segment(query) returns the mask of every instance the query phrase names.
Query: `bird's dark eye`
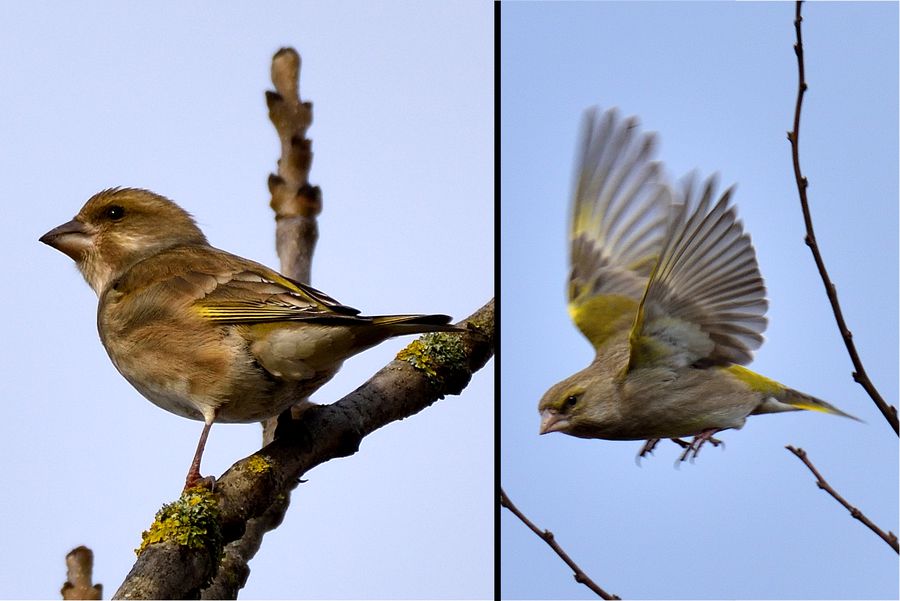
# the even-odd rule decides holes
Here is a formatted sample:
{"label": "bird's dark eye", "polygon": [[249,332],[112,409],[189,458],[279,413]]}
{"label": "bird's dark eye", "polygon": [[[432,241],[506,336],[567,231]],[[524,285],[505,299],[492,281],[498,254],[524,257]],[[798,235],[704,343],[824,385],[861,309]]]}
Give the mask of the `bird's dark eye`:
{"label": "bird's dark eye", "polygon": [[105,209],[104,214],[105,217],[113,221],[117,221],[122,219],[125,215],[125,211],[124,208],[118,205],[111,205]]}
{"label": "bird's dark eye", "polygon": [[577,403],[578,399],[576,395],[569,395],[565,400],[565,405],[570,408],[575,406]]}

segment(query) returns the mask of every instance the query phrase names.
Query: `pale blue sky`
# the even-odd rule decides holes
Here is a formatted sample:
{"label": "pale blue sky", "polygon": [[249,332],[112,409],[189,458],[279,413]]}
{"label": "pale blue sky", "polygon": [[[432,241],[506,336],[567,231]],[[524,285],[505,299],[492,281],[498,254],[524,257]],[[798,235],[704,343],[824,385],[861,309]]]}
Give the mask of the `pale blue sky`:
{"label": "pale blue sky", "polygon": [[[141,533],[162,503],[177,498],[202,425],[164,412],[141,397],[114,370],[98,340],[95,325],[96,298],[67,257],[36,241],[43,232],[71,218],[92,193],[114,185],[147,187],[171,197],[193,213],[214,245],[277,267],[266,177],[274,169],[280,148],[264,104],[272,53],[287,44],[302,54],[301,92],[315,104],[313,182],[323,188],[324,203],[311,283],[336,298],[369,313],[438,312],[464,318],[493,295],[493,8],[484,2],[422,3],[375,2],[125,3],[96,1],[0,3],[0,181],[5,231],[0,248],[6,267],[1,304],[8,319],[0,392],[6,410],[2,436],[6,487],[0,506],[6,525],[0,550],[0,598],[55,598],[65,578],[64,555],[80,543],[96,552],[95,577],[111,596],[132,564]],[[366,438],[358,455],[323,465],[306,475],[283,526],[265,540],[242,596],[251,598],[485,598],[493,592],[493,380],[491,363],[464,392]],[[204,459],[204,473],[218,473],[258,447],[259,428],[253,425],[214,426]],[[329,403],[358,386],[411,339],[390,342],[355,359],[313,399]]]}
{"label": "pale blue sky", "polygon": [[[503,5],[501,57],[501,275],[502,321],[501,482],[510,496],[540,527],[550,529],[573,558],[606,589],[624,598],[713,599],[845,599],[898,598],[897,555],[817,487],[807,469],[782,447],[801,445],[834,486],[882,527],[898,532],[898,440],[850,375],[852,369],[806,245],[785,133],[791,126],[796,89],[792,3],[516,3]],[[660,132],[659,157],[675,177],[697,167],[704,175],[718,170],[724,183],[738,182],[735,203],[755,245],[770,299],[768,338],[751,367],[796,388],[829,400],[868,423],[803,412],[751,418],[742,430],[722,433],[726,449],[705,448],[696,463],[672,468],[679,449],[666,442],[639,468],[634,462],[640,443],[581,440],[558,434],[538,437],[537,403],[546,388],[590,362],[591,348],[569,321],[565,309],[566,225],[574,155],[581,112],[592,104],[639,116],[645,129]],[[868,372],[887,400],[897,405],[898,327],[898,4],[810,3],[803,8],[808,89],[803,116],[801,151],[819,241]],[[506,598],[590,598],[548,547],[505,511],[501,515],[502,591]]]}

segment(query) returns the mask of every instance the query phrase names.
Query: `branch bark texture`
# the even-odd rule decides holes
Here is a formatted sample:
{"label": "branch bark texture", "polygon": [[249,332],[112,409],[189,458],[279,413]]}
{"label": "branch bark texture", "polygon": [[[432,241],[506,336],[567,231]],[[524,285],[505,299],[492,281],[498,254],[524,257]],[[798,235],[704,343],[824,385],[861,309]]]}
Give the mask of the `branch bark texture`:
{"label": "branch bark texture", "polygon": [[276,247],[281,263],[281,272],[291,278],[306,283],[310,283],[312,256],[318,236],[316,217],[322,210],[321,189],[309,184],[309,173],[313,157],[311,140],[305,135],[312,122],[312,103],[300,101],[299,89],[300,55],[292,48],[283,48],[274,55],[272,62],[272,80],[276,90],[266,92],[266,98],[270,118],[278,134],[281,144],[281,157],[278,162],[278,173],[269,175],[268,185],[271,195],[270,205],[276,214]]}
{"label": "branch bark texture", "polygon": [[85,546],[79,546],[68,553],[66,557],[67,579],[61,590],[63,600],[102,600],[102,584],[92,584],[93,552]]}

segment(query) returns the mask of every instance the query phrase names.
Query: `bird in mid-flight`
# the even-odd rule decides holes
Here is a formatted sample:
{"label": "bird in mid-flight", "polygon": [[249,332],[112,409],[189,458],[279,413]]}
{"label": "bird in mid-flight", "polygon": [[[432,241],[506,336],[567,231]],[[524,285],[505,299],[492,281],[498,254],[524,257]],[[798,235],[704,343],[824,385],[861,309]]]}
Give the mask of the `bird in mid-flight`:
{"label": "bird in mid-flight", "polygon": [[766,293],[753,246],[730,202],[733,187],[718,196],[714,177],[698,185],[692,177],[676,190],[664,180],[661,165],[653,160],[655,136],[640,132],[636,118],[621,119],[614,109],[601,114],[590,110],[585,117],[572,209],[568,293],[570,317],[595,348],[592,364],[551,387],[539,402],[540,433],[561,432],[577,437],[616,440],[646,440],[640,456],[649,453],[661,438],[670,438],[684,448],[681,460],[696,455],[703,443],[720,444],[713,436],[724,429],[741,428],[749,415],[799,410],[812,410],[854,418],[826,402],[744,368],[762,342],[767,306]]}

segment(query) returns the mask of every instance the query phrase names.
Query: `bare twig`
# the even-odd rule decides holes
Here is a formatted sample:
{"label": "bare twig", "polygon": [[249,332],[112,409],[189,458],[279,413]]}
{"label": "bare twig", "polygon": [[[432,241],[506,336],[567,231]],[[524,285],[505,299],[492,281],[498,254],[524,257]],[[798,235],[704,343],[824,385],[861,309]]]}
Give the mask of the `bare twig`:
{"label": "bare twig", "polygon": [[801,448],[797,448],[790,445],[785,447],[802,461],[817,479],[816,485],[829,494],[849,511],[852,517],[858,520],[875,533],[894,549],[894,551],[900,553],[897,536],[891,531],[885,532],[876,525],[857,508],[853,506],[842,497],[822,476],[808,458],[807,453]]}
{"label": "bare twig", "polygon": [[510,500],[501,487],[500,494],[500,505],[510,511],[531,530],[539,537],[547,543],[553,550],[569,567],[573,571],[576,582],[583,584],[603,599],[611,600],[620,599],[620,597],[608,593],[593,581],[568,555],[556,541],[553,533],[548,530],[541,530],[524,515]]}
{"label": "bare twig", "polygon": [[102,599],[102,584],[92,585],[93,552],[85,546],[79,546],[68,553],[66,557],[67,579],[61,590],[63,600],[97,600]]}
{"label": "bare twig", "polygon": [[266,91],[266,99],[270,118],[279,136],[282,148],[281,157],[278,162],[278,174],[270,174],[268,183],[271,194],[270,205],[276,214],[276,245],[281,264],[281,272],[294,279],[306,283],[310,283],[311,261],[318,235],[316,217],[322,210],[321,189],[309,184],[309,174],[313,156],[311,142],[305,134],[312,121],[312,102],[301,102],[299,94],[300,55],[292,48],[282,48],[274,56],[272,62],[272,81],[277,91]]}
{"label": "bare twig", "polygon": [[[271,76],[275,91],[266,91],[266,99],[270,119],[278,135],[281,145],[281,155],[278,161],[278,173],[269,175],[268,186],[271,195],[270,206],[275,211],[276,229],[276,248],[280,261],[281,273],[305,284],[311,284],[311,263],[318,237],[317,215],[322,211],[321,188],[309,184],[309,174],[313,157],[311,140],[306,135],[313,118],[311,102],[301,100],[299,90],[300,56],[293,48],[285,47],[276,52],[272,59]],[[263,445],[272,442],[278,419],[272,418],[263,423]],[[297,414],[309,404],[304,401],[297,404]]]}
{"label": "bare twig", "polygon": [[853,379],[863,387],[896,433],[900,436],[900,429],[896,407],[886,403],[868,376],[854,344],[852,333],[847,326],[842,313],[835,286],[830,279],[816,240],[807,195],[808,181],[801,171],[799,156],[799,140],[800,118],[803,98],[808,86],[805,79],[805,72],[801,25],[802,21],[801,10],[802,1],[797,1],[794,25],[796,33],[796,42],[794,46],[798,67],[798,88],[793,125],[793,130],[787,133],[792,149],[793,167],[806,229],[805,242],[810,249],[821,277],[840,332],[854,367]]}
{"label": "bare twig", "polygon": [[[276,52],[272,59],[271,76],[275,91],[266,91],[266,102],[269,109],[269,115],[281,143],[281,155],[278,161],[278,173],[269,175],[268,186],[271,196],[270,205],[275,212],[276,228],[276,248],[280,261],[281,272],[295,280],[310,284],[312,259],[318,236],[317,217],[322,207],[320,188],[309,184],[309,174],[313,157],[312,142],[307,136],[307,131],[312,122],[312,103],[301,101],[299,91],[300,56],[293,48],[285,47]],[[244,585],[249,574],[248,563],[257,552],[265,534],[280,525],[290,504],[290,488],[278,497],[276,503],[260,516],[250,520],[241,538],[227,545],[215,579],[202,593],[202,598],[236,598],[238,592]],[[263,445],[271,444],[277,424],[277,417],[263,422]],[[297,404],[298,411],[308,406],[307,400]]]}

